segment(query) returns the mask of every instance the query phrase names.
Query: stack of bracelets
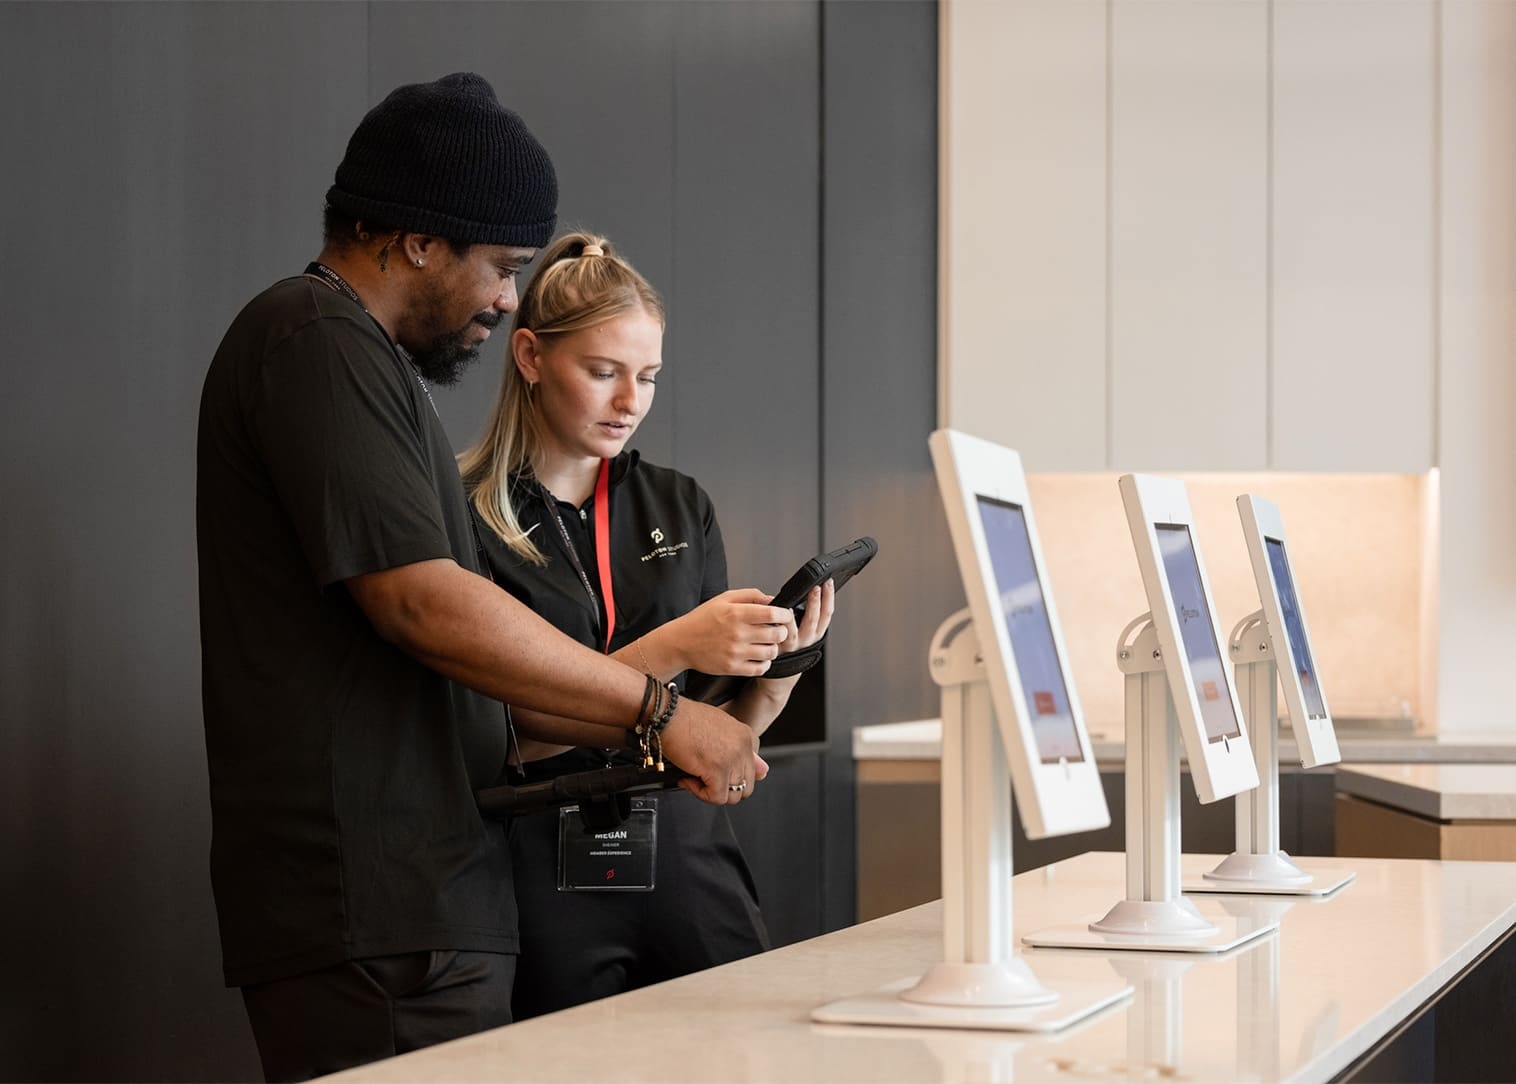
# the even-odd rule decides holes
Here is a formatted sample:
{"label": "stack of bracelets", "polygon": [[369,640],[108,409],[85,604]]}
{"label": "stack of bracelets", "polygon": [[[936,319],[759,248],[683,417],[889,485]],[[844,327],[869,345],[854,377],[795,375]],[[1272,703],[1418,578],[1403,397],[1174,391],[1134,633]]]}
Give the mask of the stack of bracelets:
{"label": "stack of bracelets", "polygon": [[640,749],[643,768],[656,766],[659,771],[664,770],[661,747],[661,734],[673,717],[679,701],[679,691],[675,682],[661,683],[652,674],[647,674],[644,697],[637,717],[638,722],[629,735],[628,742]]}

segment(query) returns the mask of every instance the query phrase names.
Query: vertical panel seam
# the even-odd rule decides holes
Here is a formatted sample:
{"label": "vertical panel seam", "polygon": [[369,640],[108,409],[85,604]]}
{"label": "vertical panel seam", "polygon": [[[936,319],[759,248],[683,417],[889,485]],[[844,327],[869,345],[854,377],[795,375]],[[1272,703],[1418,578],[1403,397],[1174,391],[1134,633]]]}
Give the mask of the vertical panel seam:
{"label": "vertical panel seam", "polygon": [[935,296],[937,363],[935,418],[937,427],[948,427],[951,422],[951,347],[952,307],[948,296],[951,280],[949,261],[952,249],[951,243],[952,97],[949,86],[950,0],[941,0],[937,9],[937,50],[938,66],[935,75],[938,123],[937,140],[937,250],[935,263],[937,270],[937,287]]}
{"label": "vertical panel seam", "polygon": [[1431,217],[1430,230],[1431,252],[1431,316],[1430,343],[1432,370],[1431,405],[1431,464],[1440,467],[1442,458],[1441,436],[1442,432],[1442,294],[1443,272],[1442,264],[1443,242],[1443,79],[1442,0],[1434,0],[1431,12],[1432,21],[1431,154]]}
{"label": "vertical panel seam", "polygon": [[1264,251],[1265,273],[1264,307],[1265,423],[1265,467],[1272,470],[1277,466],[1277,449],[1275,418],[1275,345],[1274,330],[1275,308],[1275,191],[1276,150],[1275,127],[1275,0],[1268,0],[1266,12],[1265,61],[1265,200],[1264,217],[1265,239]]}
{"label": "vertical panel seam", "polygon": [[1104,320],[1105,410],[1105,468],[1115,469],[1115,397],[1113,292],[1114,216],[1114,0],[1106,0],[1105,39],[1105,215]]}
{"label": "vertical panel seam", "polygon": [[[817,251],[816,287],[817,339],[816,389],[817,393],[817,502],[818,552],[824,547],[828,526],[825,520],[828,465],[826,437],[826,365],[827,301],[826,290],[827,232],[828,228],[826,170],[826,13],[823,0],[816,0],[816,37],[817,143],[816,147]],[[818,834],[820,867],[815,878],[818,932],[827,930],[832,885],[825,872],[831,868],[829,834],[824,831]],[[817,798],[819,823],[827,825],[829,808],[829,756],[824,752],[815,758],[818,773]],[[821,697],[824,740],[829,748],[832,740],[832,681],[827,681]]]}
{"label": "vertical panel seam", "polygon": [[[679,68],[681,35],[680,22],[676,18],[669,53],[669,112],[670,204],[669,235],[671,259],[670,274],[671,297],[680,297],[679,281],[681,276],[679,252],[680,160],[679,100],[680,92]],[[681,397],[676,390],[669,411],[670,423],[669,448],[671,463],[680,463],[679,450],[679,420]]]}
{"label": "vertical panel seam", "polygon": [[365,112],[377,103],[375,98],[374,71],[375,42],[374,37],[374,0],[370,0],[364,6],[366,50],[365,58],[365,99],[364,108]]}
{"label": "vertical panel seam", "polygon": [[818,546],[824,546],[828,525],[825,521],[827,484],[826,367],[827,347],[827,261],[829,250],[827,242],[827,186],[826,182],[827,140],[826,107],[826,23],[824,0],[816,0],[816,88],[817,92],[816,111],[817,136],[816,147],[817,253],[816,277],[817,349],[816,383],[817,401],[816,427],[818,463],[817,513]]}

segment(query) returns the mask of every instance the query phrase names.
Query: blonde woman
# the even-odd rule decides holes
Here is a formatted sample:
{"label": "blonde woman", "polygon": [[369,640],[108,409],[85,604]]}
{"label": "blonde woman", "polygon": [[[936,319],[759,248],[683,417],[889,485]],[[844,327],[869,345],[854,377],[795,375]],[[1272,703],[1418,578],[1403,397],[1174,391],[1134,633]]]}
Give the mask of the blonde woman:
{"label": "blonde woman", "polygon": [[[494,580],[566,633],[666,682],[689,670],[757,677],[726,709],[761,734],[783,708],[799,676],[762,678],[777,655],[813,645],[825,634],[834,608],[831,582],[812,591],[802,616],[767,604],[772,596],[754,588],[728,590],[724,549],[712,502],[692,477],[644,462],[626,447],[651,406],[662,361],[664,307],[651,285],[598,236],[574,232],[549,246],[516,314],[500,393],[482,440],[459,458]],[[628,819],[620,864],[593,863],[578,818],[539,814],[515,818],[510,828],[522,946],[512,1007],[519,1020],[750,955],[769,947],[752,878],[723,809],[670,790]],[[553,720],[552,734],[574,733],[579,747],[540,743],[543,717],[514,712],[529,780],[630,761],[623,734],[592,724]]]}

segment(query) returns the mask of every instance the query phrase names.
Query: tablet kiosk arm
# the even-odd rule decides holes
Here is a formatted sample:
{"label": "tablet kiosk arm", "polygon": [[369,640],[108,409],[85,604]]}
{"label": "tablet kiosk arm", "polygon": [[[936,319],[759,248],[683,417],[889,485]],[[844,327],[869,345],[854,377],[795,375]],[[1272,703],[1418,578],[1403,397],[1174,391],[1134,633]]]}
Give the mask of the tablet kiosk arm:
{"label": "tablet kiosk arm", "polygon": [[1236,797],[1236,852],[1208,875],[1220,879],[1265,879],[1286,883],[1306,884],[1312,878],[1280,852],[1279,825],[1279,789],[1277,695],[1277,666],[1261,609],[1237,622],[1229,638],[1229,650],[1234,666],[1234,680],[1247,720],[1252,748],[1260,779],[1259,787]]}
{"label": "tablet kiosk arm", "polygon": [[930,648],[930,675],[941,688],[941,822],[944,958],[900,996],[908,1000],[947,1005],[1025,1006],[1052,1003],[1058,995],[1041,984],[1023,959],[1015,956],[1012,929],[1012,828],[1011,787],[999,728],[995,726],[982,651],[967,607],[941,622]]}
{"label": "tablet kiosk arm", "polygon": [[1129,622],[1118,638],[1117,657],[1119,671],[1125,675],[1126,879],[1127,897],[1090,928],[1104,932],[1146,934],[1155,932],[1205,936],[1219,931],[1182,898],[1179,873],[1180,839],[1179,827],[1180,761],[1179,731],[1157,634],[1148,611]]}

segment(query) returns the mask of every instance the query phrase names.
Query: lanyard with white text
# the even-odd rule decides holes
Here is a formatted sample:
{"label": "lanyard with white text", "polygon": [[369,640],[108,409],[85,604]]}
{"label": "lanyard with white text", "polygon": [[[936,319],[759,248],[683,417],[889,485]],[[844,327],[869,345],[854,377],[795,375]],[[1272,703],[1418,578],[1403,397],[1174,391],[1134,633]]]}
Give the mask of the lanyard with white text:
{"label": "lanyard with white text", "polygon": [[414,377],[424,393],[434,412],[440,419],[440,415],[427,383],[407,351],[396,342],[391,341],[388,333],[368,311],[359,294],[339,273],[319,261],[312,261],[302,274],[322,281],[332,289],[343,294],[362,308],[391,346],[392,350]]}
{"label": "lanyard with white text", "polygon": [[[609,520],[609,485],[610,459],[602,459],[595,490],[595,507],[598,513],[594,518],[595,540],[599,578],[604,599],[606,623],[605,630],[605,651],[608,655],[615,624],[615,609],[610,559]],[[593,605],[598,608],[599,602],[571,540],[553,501],[550,507],[569,556]]]}

